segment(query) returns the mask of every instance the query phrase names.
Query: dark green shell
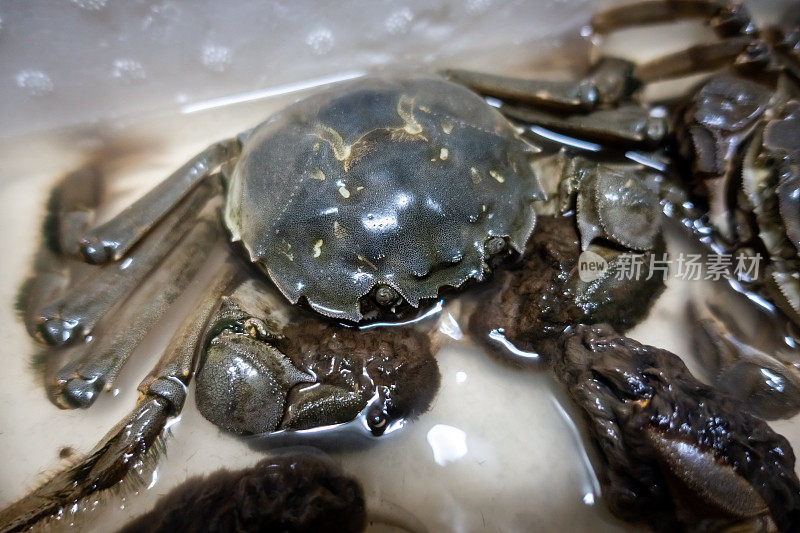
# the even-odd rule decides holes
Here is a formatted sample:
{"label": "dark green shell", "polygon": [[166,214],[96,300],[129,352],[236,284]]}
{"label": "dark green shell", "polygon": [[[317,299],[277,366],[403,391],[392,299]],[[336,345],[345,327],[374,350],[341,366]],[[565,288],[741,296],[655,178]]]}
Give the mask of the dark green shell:
{"label": "dark green shell", "polygon": [[507,237],[510,245],[521,252],[534,227],[536,218],[530,202],[544,196],[527,158],[530,148],[501,114],[468,89],[439,78],[367,78],[322,92],[284,109],[256,128],[245,142],[243,152],[232,174],[224,218],[234,240],[241,240],[250,255],[292,303],[304,296],[312,308],[325,315],[353,321],[361,320],[360,299],[379,283],[392,286],[414,307],[421,299],[435,297],[442,286],[458,287],[469,278],[481,280],[485,274],[484,242],[491,236]]}

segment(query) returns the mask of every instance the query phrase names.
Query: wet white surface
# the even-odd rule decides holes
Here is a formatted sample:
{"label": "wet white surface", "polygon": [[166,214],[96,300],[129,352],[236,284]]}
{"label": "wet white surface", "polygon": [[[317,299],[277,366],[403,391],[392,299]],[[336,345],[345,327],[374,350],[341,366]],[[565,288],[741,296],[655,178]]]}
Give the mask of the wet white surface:
{"label": "wet white surface", "polygon": [[[13,301],[35,251],[48,188],[57,176],[81,164],[96,149],[104,146],[118,152],[109,165],[127,202],[211,141],[243,130],[299,94],[274,94],[359,73],[359,69],[388,62],[463,65],[520,71],[537,56],[545,56],[553,43],[545,42],[528,58],[523,44],[579,26],[588,19],[591,1],[526,3],[484,0],[437,10],[416,3],[363,11],[360,30],[344,32],[345,23],[338,18],[317,26],[308,23],[308,2],[292,13],[276,3],[279,18],[269,18],[270,37],[282,45],[269,47],[262,43],[258,16],[241,39],[233,40],[236,25],[211,18],[208,6],[176,2],[134,3],[122,8],[102,0],[78,0],[58,4],[45,18],[41,2],[0,3],[0,109],[5,125],[0,148],[0,246],[0,336],[3,340],[0,380],[0,508],[18,498],[66,464],[58,452],[67,445],[81,455],[135,404],[137,382],[153,363],[181,311],[177,310],[143,346],[111,391],[87,411],[60,411],[47,400],[41,382],[28,364],[36,348],[13,313]],[[569,417],[571,407],[546,376],[502,368],[466,341],[452,341],[438,355],[443,384],[430,412],[400,431],[376,440],[364,439],[333,453],[336,460],[361,480],[371,500],[389,502],[410,512],[432,531],[527,531],[533,523],[541,530],[615,531],[633,529],[610,516],[604,508],[579,435]],[[77,521],[82,531],[109,531],[151,506],[155,499],[189,476],[222,467],[237,468],[257,463],[270,444],[249,441],[219,431],[198,415],[191,394],[184,413],[172,427],[166,453],[144,491],[107,497]],[[684,302],[698,287],[672,280],[646,322],[631,331],[632,338],[682,354],[689,353],[684,327]],[[49,16],[62,15],[64,27],[84,29],[86,34],[63,56],[62,36]],[[772,424],[796,446],[800,445],[800,423],[792,419]],[[136,17],[131,27],[114,32],[106,27],[122,15]],[[145,45],[134,52],[131,43],[139,30],[146,33]],[[515,54],[497,54],[503,46],[514,46]],[[352,12],[343,10],[330,17],[352,18]],[[175,64],[180,77],[164,71]],[[252,51],[261,46],[267,50],[262,57]],[[49,48],[30,45],[47,41]],[[157,107],[164,112],[142,114]]]}
{"label": "wet white surface", "polygon": [[[512,371],[495,363],[466,339],[458,340],[461,326],[445,311],[441,325],[449,340],[437,357],[442,375],[442,387],[429,413],[397,432],[379,439],[358,438],[341,448],[325,440],[317,442],[362,481],[371,501],[403,508],[433,531],[527,530],[533,523],[545,530],[575,530],[612,531],[632,529],[607,514],[578,432],[569,416],[573,408],[544,373]],[[0,282],[0,334],[4,340],[3,370],[0,374],[0,506],[10,503],[69,462],[58,457],[61,448],[68,445],[79,454],[85,452],[136,403],[135,386],[154,361],[188,304],[180,302],[163,325],[143,344],[114,387],[87,411],[60,411],[49,402],[29,361],[36,348],[14,315],[11,304],[33,256],[48,187],[59,173],[75,167],[82,159],[81,154],[103,143],[123,149],[150,131],[185,142],[158,143],[151,137],[152,152],[126,154],[108,164],[118,178],[115,184],[127,201],[205,145],[215,132],[232,132],[246,127],[253,116],[261,116],[293,95],[264,101],[130,124],[101,134],[72,131],[4,146],[0,157],[6,162],[0,199],[0,245],[5,251]],[[82,531],[109,531],[150,507],[157,497],[188,477],[221,467],[238,468],[256,463],[270,447],[284,443],[242,439],[216,429],[198,414],[191,393],[182,416],[172,425],[166,455],[144,482],[150,489],[102,498],[94,510],[79,515],[76,523]],[[648,320],[629,334],[638,340],[682,354],[689,353],[684,321],[684,301],[701,288],[692,283],[669,279],[669,288],[659,299]],[[800,426],[792,420],[773,424],[795,444],[800,444]]]}
{"label": "wet white surface", "polygon": [[[432,531],[492,530],[523,530],[535,522],[555,529],[625,529],[597,503],[600,496],[577,432],[564,411],[572,409],[566,400],[553,395],[548,376],[518,372],[501,367],[466,340],[456,341],[460,333],[457,321],[446,311],[441,322],[449,340],[438,356],[443,385],[429,413],[399,431],[378,439],[359,437],[341,449],[324,440],[319,443],[362,482],[372,502],[389,502],[410,512]],[[0,246],[14,251],[3,264],[5,274],[0,280],[0,295],[7,304],[0,308],[0,333],[5,339],[3,371],[0,375],[0,449],[4,450],[0,472],[0,507],[12,502],[69,462],[57,456],[66,445],[80,454],[89,450],[107,430],[135,404],[137,382],[155,360],[175,323],[186,310],[181,301],[164,324],[137,351],[136,358],[123,372],[112,391],[105,394],[87,411],[61,411],[49,402],[29,361],[36,348],[14,315],[11,304],[28,268],[38,235],[43,206],[51,178],[79,163],[74,146],[94,145],[73,131],[66,143],[72,147],[60,152],[58,140],[35,140],[51,147],[39,170],[27,150],[2,152],[11,163],[7,168],[27,167],[27,182],[11,179],[0,197]],[[122,495],[102,497],[96,508],[79,516],[76,523],[82,531],[108,531],[151,506],[157,497],[191,475],[208,472],[220,467],[239,468],[256,463],[273,443],[242,439],[218,430],[197,413],[191,392],[184,413],[172,426],[165,456],[144,482],[152,487],[137,493],[123,489]],[[116,187],[125,192],[133,181],[140,191],[201,146],[200,141],[183,146],[166,146],[152,157],[142,155],[125,165],[123,180]],[[173,128],[205,136],[181,117]],[[192,117],[198,127],[203,123],[226,126],[210,117]],[[129,136],[146,124],[125,129]],[[171,120],[158,121],[169,131]],[[230,121],[233,114],[216,110]]]}

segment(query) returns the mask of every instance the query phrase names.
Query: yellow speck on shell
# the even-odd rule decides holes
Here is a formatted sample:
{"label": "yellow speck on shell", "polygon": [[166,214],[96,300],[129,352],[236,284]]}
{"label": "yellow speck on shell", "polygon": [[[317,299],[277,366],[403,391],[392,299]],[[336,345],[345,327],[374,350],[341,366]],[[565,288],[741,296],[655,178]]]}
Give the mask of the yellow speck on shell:
{"label": "yellow speck on shell", "polygon": [[453,123],[446,120],[442,120],[440,124],[443,132],[449,135],[452,131],[454,126]]}
{"label": "yellow speck on shell", "polygon": [[505,180],[503,176],[496,171],[494,170],[490,170],[489,173],[496,181],[500,183],[504,183]]}
{"label": "yellow speck on shell", "polygon": [[370,266],[373,270],[377,271],[378,270],[377,266],[368,259],[363,256],[359,254],[358,256],[357,256],[359,260],[365,263]]}
{"label": "yellow speck on shell", "polygon": [[315,258],[320,257],[321,253],[321,248],[323,244],[323,240],[321,239],[315,243],[314,248],[314,256]]}
{"label": "yellow speck on shell", "polygon": [[350,145],[346,144],[340,134],[332,128],[321,124],[316,124],[314,134],[323,141],[329,144],[334,153],[334,155],[338,161],[346,161],[350,156],[352,147]]}
{"label": "yellow speck on shell", "polygon": [[317,169],[312,172],[312,178],[318,180],[322,181],[325,180],[325,175],[324,173],[321,169]]}
{"label": "yellow speck on shell", "polygon": [[422,126],[419,124],[414,115],[414,99],[406,95],[401,95],[397,105],[397,112],[400,117],[405,123],[404,129],[408,134],[417,135],[422,132]]}
{"label": "yellow speck on shell", "polygon": [[338,221],[334,221],[333,225],[334,233],[335,236],[340,239],[346,237],[347,235],[347,231],[340,225]]}
{"label": "yellow speck on shell", "polygon": [[481,179],[482,179],[480,174],[477,168],[473,167],[471,167],[470,171],[472,182],[476,184],[480,183]]}

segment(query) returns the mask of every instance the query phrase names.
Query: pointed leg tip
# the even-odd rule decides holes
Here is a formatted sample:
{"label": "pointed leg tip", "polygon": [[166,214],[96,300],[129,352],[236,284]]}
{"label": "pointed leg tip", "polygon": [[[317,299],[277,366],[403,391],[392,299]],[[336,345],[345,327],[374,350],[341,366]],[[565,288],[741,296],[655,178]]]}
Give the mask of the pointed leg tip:
{"label": "pointed leg tip", "polygon": [[89,238],[81,242],[80,247],[81,254],[88,263],[93,264],[103,264],[114,260],[112,249],[107,244],[96,238]]}
{"label": "pointed leg tip", "polygon": [[62,346],[69,343],[79,336],[75,326],[59,318],[49,318],[40,323],[38,329],[45,343],[52,346]]}
{"label": "pointed leg tip", "polygon": [[99,392],[102,388],[102,381],[98,379],[89,380],[79,377],[68,379],[57,395],[59,406],[68,409],[85,409],[91,406],[97,398]]}

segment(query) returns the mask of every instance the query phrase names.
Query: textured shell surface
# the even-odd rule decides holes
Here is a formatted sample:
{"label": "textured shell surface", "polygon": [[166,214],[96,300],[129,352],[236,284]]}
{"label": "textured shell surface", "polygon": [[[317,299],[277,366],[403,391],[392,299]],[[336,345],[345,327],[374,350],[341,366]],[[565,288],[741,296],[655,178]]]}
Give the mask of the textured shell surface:
{"label": "textured shell surface", "polygon": [[459,287],[470,278],[482,280],[488,270],[483,243],[492,236],[505,237],[512,248],[521,252],[534,227],[536,218],[530,202],[545,197],[528,159],[532,149],[502,115],[469,89],[437,77],[385,77],[366,78],[327,90],[300,101],[275,114],[253,130],[234,169],[226,198],[225,221],[234,241],[240,240],[252,259],[293,304],[303,297],[314,310],[325,315],[356,322],[362,319],[360,299],[380,283],[393,287],[410,304],[417,307],[421,299],[434,298],[443,286]]}

